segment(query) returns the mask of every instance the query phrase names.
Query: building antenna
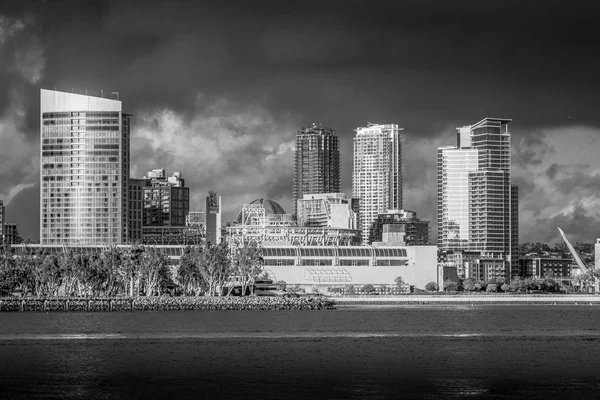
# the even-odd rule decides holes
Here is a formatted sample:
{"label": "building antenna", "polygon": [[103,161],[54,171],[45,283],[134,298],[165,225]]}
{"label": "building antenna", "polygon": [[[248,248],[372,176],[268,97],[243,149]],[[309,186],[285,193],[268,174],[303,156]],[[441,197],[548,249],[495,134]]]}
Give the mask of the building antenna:
{"label": "building antenna", "polygon": [[119,92],[111,92],[111,94],[115,94],[117,98],[118,101],[119,99]]}

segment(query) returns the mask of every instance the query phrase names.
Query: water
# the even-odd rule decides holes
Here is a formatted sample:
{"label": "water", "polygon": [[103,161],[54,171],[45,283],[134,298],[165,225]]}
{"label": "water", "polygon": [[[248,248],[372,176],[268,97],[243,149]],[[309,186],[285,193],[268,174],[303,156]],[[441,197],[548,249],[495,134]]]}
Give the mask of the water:
{"label": "water", "polygon": [[252,311],[97,313],[0,313],[0,398],[142,399],[157,398],[225,398],[248,399],[288,398],[379,399],[389,398],[456,399],[497,398],[501,399],[538,398],[577,399],[600,398],[600,379],[596,370],[600,351],[600,306],[500,306],[391,306],[343,307],[335,311]]}

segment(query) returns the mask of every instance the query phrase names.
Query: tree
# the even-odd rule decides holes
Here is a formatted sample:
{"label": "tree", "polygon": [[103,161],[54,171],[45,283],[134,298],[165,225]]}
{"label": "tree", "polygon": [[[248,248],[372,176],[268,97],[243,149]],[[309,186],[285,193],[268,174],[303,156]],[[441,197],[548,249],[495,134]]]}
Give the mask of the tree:
{"label": "tree", "polygon": [[63,272],[59,260],[59,258],[53,255],[49,255],[44,258],[40,267],[36,272],[35,278],[38,283],[38,293],[45,296],[53,296],[58,294],[58,290],[62,284]]}
{"label": "tree", "polygon": [[178,280],[182,288],[183,293],[187,295],[198,295],[207,289],[206,283],[200,273],[199,264],[201,260],[203,248],[199,246],[194,246],[192,247],[186,247],[183,252],[182,256],[180,260],[180,265],[178,271]]}
{"label": "tree", "polygon": [[231,266],[229,258],[228,249],[226,244],[210,245],[210,244],[203,249],[201,257],[198,263],[200,273],[206,283],[207,283],[209,296],[213,296],[218,289],[218,296],[222,295],[221,289],[226,281],[231,275]]}
{"label": "tree", "polygon": [[346,285],[344,288],[344,294],[353,294],[355,293],[355,289],[354,285]]}
{"label": "tree", "polygon": [[242,295],[246,294],[246,289],[249,285],[252,289],[254,287],[254,283],[263,271],[263,263],[262,250],[254,240],[250,244],[239,246],[233,249],[232,254],[232,264],[233,273],[240,281],[242,288]]}
{"label": "tree", "polygon": [[395,282],[398,289],[403,290],[403,288],[406,284],[402,277],[400,276],[399,276],[395,278],[394,282]]}
{"label": "tree", "polygon": [[504,292],[509,292],[511,288],[511,285],[510,285],[506,283],[505,283],[501,286],[501,290]]}
{"label": "tree", "polygon": [[497,292],[497,285],[494,283],[492,283],[487,285],[486,290],[488,292]]}
{"label": "tree", "polygon": [[472,278],[468,278],[463,281],[462,285],[465,291],[471,291],[475,290],[475,286],[474,288],[476,281]]}
{"label": "tree", "polygon": [[367,293],[367,294],[375,292],[375,288],[371,284],[367,284],[362,287],[362,291]]}
{"label": "tree", "polygon": [[134,288],[137,282],[139,291],[139,278],[141,267],[143,254],[146,249],[141,245],[131,245],[125,254],[119,273],[126,288],[128,288],[129,294],[132,298],[134,295]]}
{"label": "tree", "polygon": [[448,280],[444,282],[444,290],[447,291],[456,291],[458,288],[458,283],[450,280]]}
{"label": "tree", "polygon": [[438,287],[437,283],[434,282],[430,282],[426,284],[425,287],[426,290],[431,292],[438,291]]}
{"label": "tree", "polygon": [[168,267],[168,258],[164,252],[156,248],[148,248],[143,254],[141,260],[140,277],[146,296],[153,296],[158,291],[160,284],[160,280],[165,278],[165,271]]}
{"label": "tree", "polygon": [[284,291],[286,290],[287,284],[285,281],[281,280],[276,283],[278,287],[279,290]]}

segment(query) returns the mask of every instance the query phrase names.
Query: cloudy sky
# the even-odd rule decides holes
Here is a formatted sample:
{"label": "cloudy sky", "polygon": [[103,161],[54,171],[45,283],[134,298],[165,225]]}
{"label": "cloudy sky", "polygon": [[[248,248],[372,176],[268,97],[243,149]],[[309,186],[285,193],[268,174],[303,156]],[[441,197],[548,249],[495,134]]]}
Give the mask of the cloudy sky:
{"label": "cloudy sky", "polygon": [[226,221],[234,218],[243,203],[263,196],[277,201],[291,212],[294,137],[298,128],[319,121],[337,130],[342,142],[342,188],[350,195],[353,129],[368,122],[396,123],[404,128],[405,207],[432,222],[432,238],[436,232],[436,147],[454,144],[454,128],[490,117],[512,118],[513,177],[520,184],[520,240],[558,243],[557,224],[575,241],[593,241],[600,236],[600,50],[597,24],[600,14],[593,2],[563,1],[435,1],[305,1],[299,2],[264,1],[114,2],[80,0],[75,2],[12,2],[0,6],[0,196],[7,204],[7,220],[18,223],[23,238],[39,239],[39,88],[97,94],[118,91],[125,111],[133,113],[132,177],[140,177],[153,167],[182,172],[192,193],[192,209],[203,209],[203,198],[211,188],[222,194]]}

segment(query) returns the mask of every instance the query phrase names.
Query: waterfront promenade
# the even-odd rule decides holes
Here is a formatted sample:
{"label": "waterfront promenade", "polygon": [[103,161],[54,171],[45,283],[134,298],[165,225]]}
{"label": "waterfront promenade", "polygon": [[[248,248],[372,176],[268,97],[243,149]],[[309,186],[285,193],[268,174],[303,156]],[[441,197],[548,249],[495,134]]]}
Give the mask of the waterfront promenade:
{"label": "waterfront promenade", "polygon": [[462,304],[466,305],[471,304],[509,304],[514,305],[547,304],[600,305],[600,295],[592,294],[533,294],[529,295],[523,294],[501,294],[489,295],[417,295],[395,296],[351,296],[327,297],[337,305],[358,305],[362,304],[383,305],[443,305]]}

